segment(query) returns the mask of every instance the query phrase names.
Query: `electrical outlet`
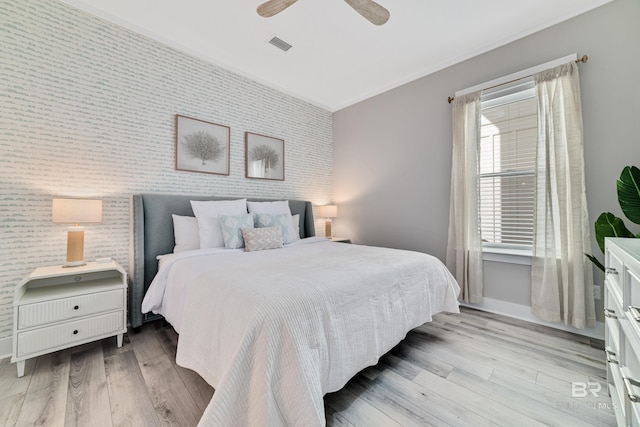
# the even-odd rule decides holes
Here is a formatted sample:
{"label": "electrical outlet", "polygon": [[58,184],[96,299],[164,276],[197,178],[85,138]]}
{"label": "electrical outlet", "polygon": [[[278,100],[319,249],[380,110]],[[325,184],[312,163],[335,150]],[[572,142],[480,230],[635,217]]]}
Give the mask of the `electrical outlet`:
{"label": "electrical outlet", "polygon": [[601,298],[601,286],[599,285],[594,285],[593,290],[594,288],[594,296],[595,300],[600,300]]}

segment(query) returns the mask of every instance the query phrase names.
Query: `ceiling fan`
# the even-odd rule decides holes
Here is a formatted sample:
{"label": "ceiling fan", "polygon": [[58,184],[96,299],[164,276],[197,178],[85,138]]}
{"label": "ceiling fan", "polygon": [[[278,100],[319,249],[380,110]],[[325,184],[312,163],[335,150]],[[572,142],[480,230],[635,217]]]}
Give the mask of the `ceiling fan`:
{"label": "ceiling fan", "polygon": [[[388,10],[372,0],[344,0],[348,4],[362,16],[375,25],[381,25],[387,22],[390,16],[390,14]],[[258,6],[257,11],[260,16],[265,17],[270,17],[276,15],[296,2],[298,0],[270,0]]]}

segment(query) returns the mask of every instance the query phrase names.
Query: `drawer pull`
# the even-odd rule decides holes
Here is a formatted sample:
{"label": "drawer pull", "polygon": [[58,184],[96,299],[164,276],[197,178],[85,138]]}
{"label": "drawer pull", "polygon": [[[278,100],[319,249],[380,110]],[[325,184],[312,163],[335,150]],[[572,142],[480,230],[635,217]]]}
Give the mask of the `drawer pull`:
{"label": "drawer pull", "polygon": [[629,306],[628,309],[629,312],[633,318],[636,322],[640,322],[640,313],[638,308],[634,306]]}
{"label": "drawer pull", "polygon": [[619,364],[619,362],[611,357],[616,355],[616,353],[609,350],[610,349],[605,349],[607,363],[612,364]]}
{"label": "drawer pull", "polygon": [[633,383],[633,386],[640,386],[639,382],[631,378],[625,377],[623,377],[624,384],[626,389],[626,392],[628,396],[630,401],[635,403],[640,401],[640,397],[637,395],[633,393],[632,385]]}
{"label": "drawer pull", "polygon": [[606,267],[605,272],[607,274],[617,275],[618,273],[618,271],[614,268],[610,267]]}
{"label": "drawer pull", "polygon": [[79,331],[78,330],[74,330],[73,333],[74,335],[78,334]]}
{"label": "drawer pull", "polygon": [[73,308],[74,310],[78,310],[79,308],[78,304],[77,306],[76,304]]}

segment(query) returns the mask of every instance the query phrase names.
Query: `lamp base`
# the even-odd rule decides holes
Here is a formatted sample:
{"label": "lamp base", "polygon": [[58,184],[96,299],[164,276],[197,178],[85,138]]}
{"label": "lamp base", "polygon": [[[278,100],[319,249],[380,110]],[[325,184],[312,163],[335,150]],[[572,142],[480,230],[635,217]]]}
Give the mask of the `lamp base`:
{"label": "lamp base", "polygon": [[325,237],[329,238],[332,237],[332,222],[329,218],[325,223]]}
{"label": "lamp base", "polygon": [[78,226],[72,226],[68,228],[67,250],[67,254],[65,267],[76,267],[86,265],[84,258],[84,227]]}
{"label": "lamp base", "polygon": [[87,263],[83,261],[79,262],[67,263],[63,265],[62,264],[62,268],[71,268],[83,266],[87,265]]}

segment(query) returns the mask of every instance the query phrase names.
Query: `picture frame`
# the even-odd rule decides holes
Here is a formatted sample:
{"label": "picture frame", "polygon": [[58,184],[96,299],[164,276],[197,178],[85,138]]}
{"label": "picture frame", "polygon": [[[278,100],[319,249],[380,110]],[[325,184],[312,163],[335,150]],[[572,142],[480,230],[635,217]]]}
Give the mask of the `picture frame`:
{"label": "picture frame", "polygon": [[180,115],[176,115],[176,170],[224,175],[228,176],[230,172],[230,127]]}
{"label": "picture frame", "polygon": [[285,140],[249,132],[245,132],[245,169],[247,178],[285,181],[285,174],[284,141]]}

